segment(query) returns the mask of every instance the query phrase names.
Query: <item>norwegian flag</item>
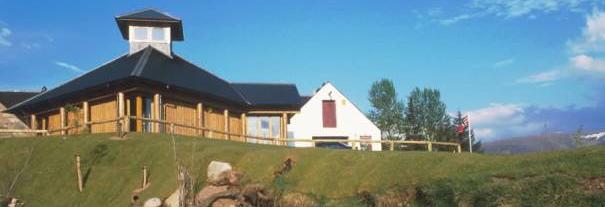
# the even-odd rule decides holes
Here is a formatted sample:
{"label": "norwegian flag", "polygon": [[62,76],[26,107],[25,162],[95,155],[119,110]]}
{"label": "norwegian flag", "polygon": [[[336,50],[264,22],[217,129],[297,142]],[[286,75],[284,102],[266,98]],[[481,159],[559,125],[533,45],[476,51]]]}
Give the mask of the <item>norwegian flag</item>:
{"label": "norwegian flag", "polygon": [[462,118],[462,122],[459,126],[458,125],[456,129],[457,133],[461,134],[464,133],[465,129],[469,126],[469,119],[468,115]]}

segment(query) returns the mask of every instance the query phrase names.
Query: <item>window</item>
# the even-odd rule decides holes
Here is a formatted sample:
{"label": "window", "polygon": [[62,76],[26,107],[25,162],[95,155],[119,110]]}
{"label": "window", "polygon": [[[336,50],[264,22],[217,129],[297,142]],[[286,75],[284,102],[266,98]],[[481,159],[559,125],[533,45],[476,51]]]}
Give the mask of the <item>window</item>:
{"label": "window", "polygon": [[164,41],[165,39],[165,33],[164,28],[160,28],[154,27],[156,28],[152,28],[152,40],[157,41]]}
{"label": "window", "polygon": [[136,41],[149,41],[164,42],[168,42],[167,37],[168,37],[167,33],[169,29],[161,27],[145,27],[133,26],[132,29],[133,35],[132,39]]}
{"label": "window", "polygon": [[[247,119],[247,130],[246,134],[250,136],[264,137],[269,138],[279,138],[281,133],[281,118],[278,116],[249,116]],[[272,141],[264,140],[259,140],[251,138],[247,140],[248,142],[270,144]]]}
{"label": "window", "polygon": [[137,40],[146,40],[148,39],[147,28],[145,27],[134,27],[134,39]]}
{"label": "window", "polygon": [[335,101],[333,100],[324,100],[322,103],[323,128],[335,128],[336,126],[336,108]]}

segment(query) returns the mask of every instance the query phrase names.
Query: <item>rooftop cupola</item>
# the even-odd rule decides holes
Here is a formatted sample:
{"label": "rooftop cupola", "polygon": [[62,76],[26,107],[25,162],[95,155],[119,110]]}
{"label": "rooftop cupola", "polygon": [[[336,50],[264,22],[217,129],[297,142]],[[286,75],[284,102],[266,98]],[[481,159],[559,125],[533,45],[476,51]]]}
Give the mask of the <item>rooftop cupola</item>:
{"label": "rooftop cupola", "polygon": [[179,19],[162,12],[152,9],[146,9],[133,12],[115,17],[118,26],[124,39],[129,41],[129,54],[132,54],[149,46],[151,46],[155,48],[169,56],[171,56],[172,44],[173,41],[183,41],[183,36],[182,21]]}

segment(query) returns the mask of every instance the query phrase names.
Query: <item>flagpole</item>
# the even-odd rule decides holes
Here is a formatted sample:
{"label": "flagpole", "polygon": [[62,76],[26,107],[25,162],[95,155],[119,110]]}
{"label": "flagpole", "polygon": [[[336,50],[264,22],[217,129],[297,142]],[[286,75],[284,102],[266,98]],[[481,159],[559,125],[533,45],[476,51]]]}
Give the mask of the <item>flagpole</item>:
{"label": "flagpole", "polygon": [[467,115],[469,127],[468,126],[469,130],[468,132],[469,148],[469,152],[471,153],[473,152],[472,147],[472,142],[471,138],[472,140],[471,134],[472,126],[470,117],[470,113],[468,112],[467,111]]}

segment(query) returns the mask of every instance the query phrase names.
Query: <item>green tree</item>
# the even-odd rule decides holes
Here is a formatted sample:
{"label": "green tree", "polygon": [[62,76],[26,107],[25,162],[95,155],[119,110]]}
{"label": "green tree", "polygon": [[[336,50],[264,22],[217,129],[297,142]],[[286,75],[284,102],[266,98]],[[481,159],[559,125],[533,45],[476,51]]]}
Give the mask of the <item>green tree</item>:
{"label": "green tree", "polygon": [[369,117],[378,127],[382,132],[382,139],[394,140],[401,139],[403,135],[404,115],[404,105],[402,101],[397,98],[397,94],[392,81],[388,79],[381,79],[381,80],[374,82],[369,92],[369,98],[372,108],[369,113]]}
{"label": "green tree", "polygon": [[[469,128],[465,127],[463,132],[458,134],[457,130],[451,132],[455,132],[452,140],[449,141],[453,142],[456,142],[461,144],[462,151],[469,151],[469,144],[468,140],[469,136]],[[470,134],[471,132],[471,137],[473,144],[472,143],[473,148],[473,152],[482,152],[481,145],[482,145],[481,141],[477,140],[475,136],[474,130],[471,129]],[[463,116],[462,114],[459,110],[453,119],[453,126],[457,128],[458,126],[462,125],[463,121]]]}
{"label": "green tree", "polygon": [[405,115],[406,119],[408,136],[412,139],[418,140],[437,141],[446,141],[448,134],[451,134],[452,126],[450,122],[450,118],[446,112],[446,105],[440,98],[440,92],[435,89],[426,88],[422,90],[416,87],[409,95]]}

